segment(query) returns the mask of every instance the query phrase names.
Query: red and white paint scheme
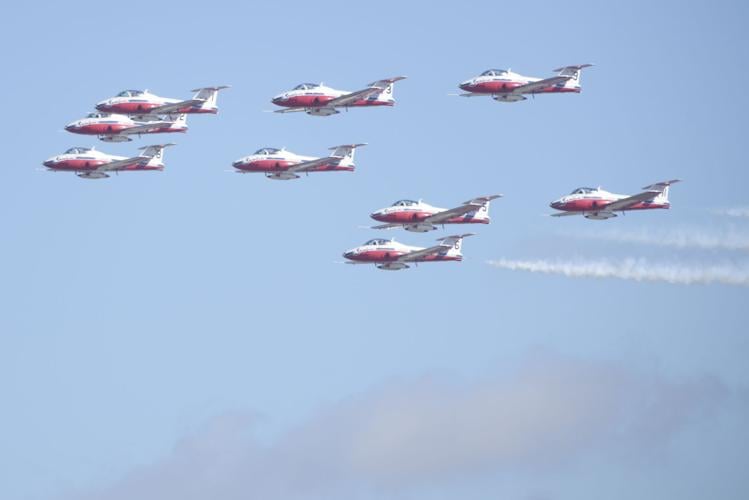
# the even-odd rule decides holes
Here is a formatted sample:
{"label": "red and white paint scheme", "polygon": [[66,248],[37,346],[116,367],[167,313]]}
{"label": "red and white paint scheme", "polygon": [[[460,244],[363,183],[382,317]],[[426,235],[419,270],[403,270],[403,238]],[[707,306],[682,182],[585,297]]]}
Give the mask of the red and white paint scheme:
{"label": "red and white paint scheme", "polygon": [[122,142],[131,141],[130,135],[183,132],[187,132],[186,114],[168,115],[163,119],[149,115],[146,120],[137,120],[126,115],[100,112],[92,112],[85,117],[65,125],[65,130],[73,133],[87,135],[97,135],[100,140],[107,142]]}
{"label": "red and white paint scheme", "polygon": [[410,200],[399,200],[389,207],[380,209],[369,215],[372,219],[385,223],[371,228],[373,229],[385,229],[402,228],[408,231],[417,232],[426,232],[437,229],[437,225],[454,224],[490,224],[489,207],[491,200],[501,197],[503,195],[491,195],[468,200],[458,207],[447,209],[434,207],[420,200],[416,201]]}
{"label": "red and white paint scheme", "polygon": [[677,179],[660,182],[642,188],[643,192],[633,195],[616,194],[608,192],[600,188],[590,188],[584,187],[576,189],[571,193],[551,203],[552,208],[563,212],[550,214],[556,217],[575,215],[582,215],[588,219],[601,220],[612,218],[617,216],[616,212],[621,212],[633,210],[660,209],[670,209],[670,203],[668,198],[670,185],[680,181]]}
{"label": "red and white paint scheme", "polygon": [[354,155],[357,148],[367,144],[358,144],[342,145],[330,148],[334,153],[325,157],[312,157],[298,155],[284,149],[270,148],[262,148],[252,154],[234,162],[233,167],[240,173],[264,173],[267,178],[277,180],[289,180],[299,178],[301,173],[340,171],[351,171],[355,170]]}
{"label": "red and white paint scheme", "polygon": [[178,114],[187,113],[191,114],[202,113],[216,114],[218,110],[217,103],[217,95],[220,90],[228,88],[230,86],[218,86],[214,87],[206,87],[192,90],[195,94],[192,99],[184,100],[162,97],[151,93],[147,90],[124,90],[115,96],[102,101],[96,105],[96,109],[103,112],[142,116],[147,115]]}
{"label": "red and white paint scheme", "polygon": [[467,93],[459,94],[465,97],[488,96],[499,102],[515,102],[525,100],[524,94],[569,93],[577,93],[581,92],[580,78],[582,69],[592,66],[591,64],[584,64],[563,67],[554,70],[558,75],[544,79],[520,75],[509,70],[497,69],[490,69],[475,77],[460,83],[459,87]]}
{"label": "red and white paint scheme", "polygon": [[333,89],[322,84],[306,83],[301,84],[290,90],[276,96],[272,100],[273,104],[286,108],[275,111],[279,113],[302,112],[316,116],[327,116],[339,113],[339,108],[382,106],[393,106],[395,102],[393,95],[394,83],[407,77],[400,76],[381,80],[371,83],[364,89],[353,92]]}
{"label": "red and white paint scheme", "polygon": [[108,172],[137,171],[164,170],[163,157],[163,149],[174,144],[170,144],[152,145],[138,148],[144,152],[134,157],[127,157],[111,155],[98,151],[93,148],[79,147],[70,148],[63,154],[51,157],[42,164],[52,171],[57,171],[73,172],[80,177],[86,179],[100,179],[109,177]]}
{"label": "red and white paint scheme", "polygon": [[464,234],[449,236],[437,239],[440,243],[434,246],[425,248],[406,245],[391,239],[373,239],[360,246],[347,251],[342,256],[348,259],[347,264],[372,264],[383,270],[400,270],[409,268],[409,263],[448,261],[461,261],[463,257],[461,251],[463,237],[473,236],[473,232]]}

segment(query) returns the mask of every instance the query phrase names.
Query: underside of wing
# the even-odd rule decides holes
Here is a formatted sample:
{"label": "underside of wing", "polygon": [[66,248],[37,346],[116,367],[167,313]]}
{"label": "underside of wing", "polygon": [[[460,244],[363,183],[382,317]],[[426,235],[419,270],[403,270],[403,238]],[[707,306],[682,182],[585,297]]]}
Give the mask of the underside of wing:
{"label": "underside of wing", "polygon": [[175,112],[183,108],[188,107],[199,105],[205,102],[204,100],[200,99],[191,99],[187,100],[174,103],[165,104],[161,106],[151,109],[149,112],[153,114],[166,114]]}
{"label": "underside of wing", "polygon": [[304,112],[306,108],[283,108],[285,109],[280,109],[272,111],[275,113],[279,113],[283,114],[283,113]]}
{"label": "underside of wing", "polygon": [[662,193],[659,191],[647,191],[635,195],[612,202],[604,207],[606,211],[613,211],[622,210],[641,202],[652,200]]}
{"label": "underside of wing", "polygon": [[513,89],[513,93],[519,93],[517,94],[528,93],[533,92],[556,84],[565,82],[570,79],[570,76],[556,76],[533,82],[528,83],[517,87]]}
{"label": "underside of wing", "polygon": [[403,224],[397,223],[385,223],[387,224],[375,225],[377,226],[372,226],[371,229],[393,229],[403,227]]}
{"label": "underside of wing", "polygon": [[554,213],[550,214],[550,216],[555,217],[561,217],[568,216],[581,215],[584,213],[582,212],[556,212],[558,213]]}

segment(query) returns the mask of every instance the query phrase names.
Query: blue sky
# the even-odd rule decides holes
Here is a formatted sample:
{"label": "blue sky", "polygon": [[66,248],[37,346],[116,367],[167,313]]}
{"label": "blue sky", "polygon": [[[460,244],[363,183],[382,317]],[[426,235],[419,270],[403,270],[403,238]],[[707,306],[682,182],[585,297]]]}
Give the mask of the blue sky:
{"label": "blue sky", "polygon": [[[746,135],[747,7],[741,2],[596,5],[580,2],[517,4],[354,4],[347,2],[113,4],[71,2],[61,5],[15,4],[7,8],[0,36],[5,51],[5,166],[0,172],[3,247],[0,328],[0,497],[38,500],[104,498],[440,498],[500,496],[533,499],[664,497],[745,499],[748,399],[746,284],[674,282],[600,279],[499,269],[486,263],[500,259],[574,264],[639,262],[645,277],[656,266],[678,277],[719,266],[733,276],[746,276],[749,218],[723,214],[725,209],[747,207]],[[112,154],[130,155],[151,139],[112,145],[62,131],[63,126],[123,88],[147,88],[162,96],[187,97],[195,86],[232,84],[219,98],[220,115],[190,117],[190,131],[165,153],[165,172],[126,174],[96,182],[40,171],[41,161],[74,145],[93,145]],[[420,198],[442,207],[494,192],[506,195],[492,205],[493,222],[464,243],[465,262],[425,265],[398,274],[339,264],[341,252],[378,234],[363,229],[370,212],[401,198]],[[395,108],[353,111],[329,118],[268,114],[270,97],[305,80],[354,91],[372,80],[403,74],[410,78],[395,85]],[[491,67],[510,67],[519,73],[546,77],[558,65],[588,63],[581,95],[544,96],[513,105],[453,97],[457,83]],[[671,191],[672,209],[603,221],[547,218],[549,202],[581,185],[598,185],[623,194],[671,177],[685,180]],[[263,146],[284,146],[301,154],[322,155],[330,145],[364,141],[354,174],[318,174],[287,183],[228,172],[232,161]],[[387,233],[403,243],[429,245],[439,234]]]}

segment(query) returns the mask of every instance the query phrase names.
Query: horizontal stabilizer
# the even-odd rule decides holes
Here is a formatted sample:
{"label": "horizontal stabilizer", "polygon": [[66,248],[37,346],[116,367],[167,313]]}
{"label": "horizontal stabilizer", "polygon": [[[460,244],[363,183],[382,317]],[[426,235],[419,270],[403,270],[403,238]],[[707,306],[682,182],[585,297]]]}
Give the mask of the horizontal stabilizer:
{"label": "horizontal stabilizer", "polygon": [[673,180],[664,181],[652,184],[648,186],[643,187],[642,190],[662,192],[665,188],[675,183],[680,182],[680,179],[671,179]]}
{"label": "horizontal stabilizer", "polygon": [[478,197],[464,202],[464,204],[479,205],[483,205],[495,199],[499,198],[503,196],[502,194],[493,195]]}
{"label": "horizontal stabilizer", "polygon": [[213,86],[197,88],[190,91],[193,92],[198,92],[202,90],[217,91],[229,88],[231,88],[231,86],[227,85],[224,85],[220,86]]}
{"label": "horizontal stabilizer", "polygon": [[592,65],[594,64],[583,64],[579,65],[571,65],[558,68],[553,70],[553,71],[558,72],[564,72],[568,70],[573,71],[578,71],[585,68],[594,66]]}

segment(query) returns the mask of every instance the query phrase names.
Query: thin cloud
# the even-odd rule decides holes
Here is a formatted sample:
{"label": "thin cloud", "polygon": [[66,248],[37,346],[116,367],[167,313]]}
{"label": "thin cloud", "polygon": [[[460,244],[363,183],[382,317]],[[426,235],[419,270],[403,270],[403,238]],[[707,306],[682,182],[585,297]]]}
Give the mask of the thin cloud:
{"label": "thin cloud", "polygon": [[637,231],[610,230],[580,233],[583,238],[616,242],[669,247],[684,249],[729,250],[749,251],[749,233],[731,228],[718,231],[714,230],[710,231],[699,228],[683,228],[672,230],[653,230],[644,229]]}
{"label": "thin cloud", "polygon": [[531,472],[551,467],[562,471],[569,463],[605,450],[608,455],[624,452],[632,457],[669,443],[672,437],[693,421],[702,418],[723,405],[727,390],[721,382],[711,378],[673,381],[656,374],[640,373],[615,363],[597,363],[546,355],[527,360],[513,372],[467,381],[451,377],[424,377],[393,382],[322,409],[318,415],[267,445],[253,438],[254,418],[237,415],[221,416],[181,441],[167,458],[136,470],[111,486],[65,497],[83,500],[176,500],[264,498],[268,500],[402,498],[422,498],[421,492],[439,485],[462,485],[475,479],[496,480],[499,474]]}
{"label": "thin cloud", "polygon": [[749,286],[749,262],[736,264],[730,263],[701,265],[667,264],[652,263],[644,259],[629,258],[617,261],[605,259],[580,261],[570,261],[539,259],[535,260],[503,259],[487,261],[490,265],[509,270],[561,275],[576,278],[613,278],[637,281],[662,282],[684,285],[715,283],[740,286]]}

